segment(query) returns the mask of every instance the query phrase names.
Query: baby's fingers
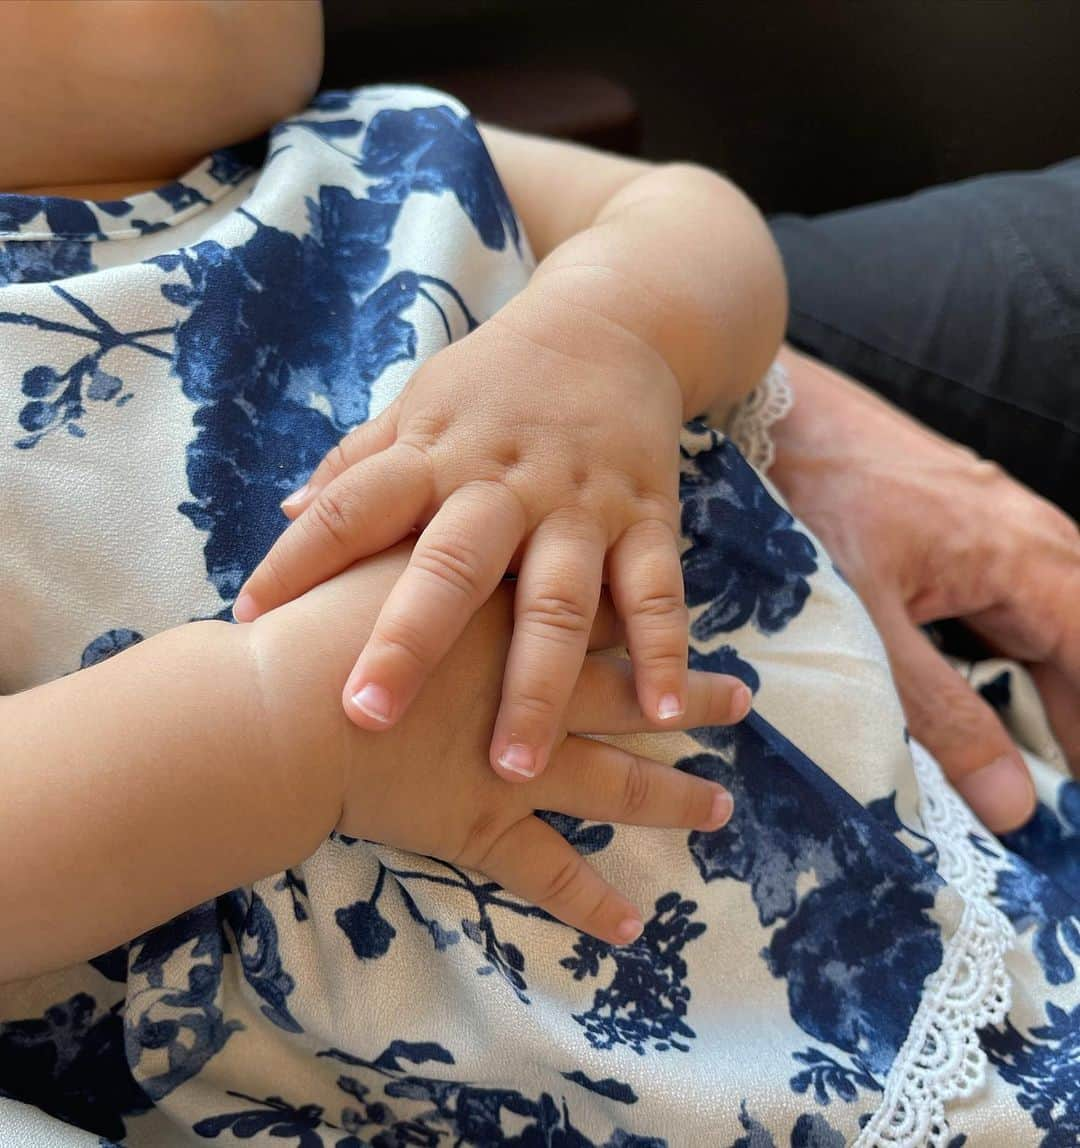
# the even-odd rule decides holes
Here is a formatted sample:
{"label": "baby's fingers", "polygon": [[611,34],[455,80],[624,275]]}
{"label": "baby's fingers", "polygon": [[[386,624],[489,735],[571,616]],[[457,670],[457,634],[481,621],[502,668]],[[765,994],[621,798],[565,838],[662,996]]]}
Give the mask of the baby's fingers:
{"label": "baby's fingers", "polygon": [[584,819],[647,826],[714,831],[728,822],[733,806],[731,795],[721,786],[606,743],[587,738],[568,737],[554,755],[546,774],[528,789],[529,801],[537,806]]}
{"label": "baby's fingers", "polygon": [[409,533],[430,502],[430,479],[425,463],[414,450],[395,446],[353,467],[320,491],[304,512],[285,530],[245,583],[233,608],[235,619],[245,623],[293,599],[363,558],[392,546]]}
{"label": "baby's fingers", "polygon": [[634,667],[639,701],[643,712],[663,723],[676,722],[686,707],[687,680],[688,614],[685,602],[681,564],[675,535],[668,523],[656,518],[639,521],[622,535],[609,554],[609,579],[615,606],[626,627],[629,652]]}
{"label": "baby's fingers", "polygon": [[360,424],[343,437],[326,455],[306,483],[282,502],[281,509],[289,519],[296,519],[323,488],[358,463],[387,449],[394,443],[396,432],[395,406],[390,406],[376,418]]}
{"label": "baby's fingers", "polygon": [[515,591],[515,624],[491,749],[491,765],[508,780],[534,777],[545,768],[552,745],[561,733],[565,711],[586,654],[601,592],[605,540],[599,524],[553,516],[543,521],[531,537],[522,562]]}
{"label": "baby's fingers", "polygon": [[751,709],[752,695],[747,686],[734,676],[696,671],[688,672],[686,706],[681,716],[673,721],[660,722],[653,716],[643,712],[637,697],[631,664],[625,659],[610,655],[594,654],[587,657],[567,711],[566,728],[574,733],[613,734],[655,731],[661,729],[689,729],[703,726],[732,724],[742,720]]}
{"label": "baby's fingers", "polygon": [[639,911],[604,880],[558,832],[534,816],[528,816],[498,837],[475,866],[510,892],[539,907],[571,927],[590,934],[606,942],[619,945],[631,943],[642,933],[643,925]]}
{"label": "baby's fingers", "polygon": [[385,729],[401,717],[427,677],[454,644],[475,612],[486,602],[500,582],[525,532],[524,514],[515,497],[500,483],[477,482],[458,489],[442,506],[417,540],[407,567],[384,602],[372,632],[346,684],[343,697],[345,711],[354,723],[372,730]]}

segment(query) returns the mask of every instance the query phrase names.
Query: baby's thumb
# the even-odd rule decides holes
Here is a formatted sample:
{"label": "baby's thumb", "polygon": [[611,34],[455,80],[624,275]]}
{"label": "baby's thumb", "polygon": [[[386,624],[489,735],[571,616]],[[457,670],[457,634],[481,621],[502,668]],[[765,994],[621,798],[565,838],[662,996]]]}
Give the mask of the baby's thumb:
{"label": "baby's thumb", "polygon": [[1035,806],[1034,786],[1025,762],[993,709],[943,657],[921,629],[912,624],[899,601],[874,617],[885,643],[911,734],[936,757],[950,781],[983,823],[996,834],[1018,828],[1032,816]]}

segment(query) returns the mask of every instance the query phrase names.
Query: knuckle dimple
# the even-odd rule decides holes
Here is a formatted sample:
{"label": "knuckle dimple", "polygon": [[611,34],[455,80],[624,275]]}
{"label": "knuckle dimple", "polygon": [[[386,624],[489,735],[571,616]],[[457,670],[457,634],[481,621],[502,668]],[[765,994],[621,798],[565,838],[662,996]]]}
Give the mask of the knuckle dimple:
{"label": "knuckle dimple", "polygon": [[510,708],[516,715],[531,717],[540,724],[547,725],[556,713],[556,703],[551,697],[534,689],[519,689],[512,690],[509,700]]}
{"label": "knuckle dimple", "polygon": [[383,623],[377,635],[376,645],[393,657],[402,658],[421,670],[428,670],[431,659],[424,636],[413,627],[401,619],[391,619]]}
{"label": "knuckle dimple", "polygon": [[304,516],[306,527],[328,538],[339,547],[345,548],[349,545],[350,535],[351,508],[347,500],[331,488],[326,488],[311,505]]}
{"label": "knuckle dimple", "polygon": [[588,632],[591,627],[592,619],[586,606],[581,602],[571,597],[551,592],[546,592],[533,596],[522,611],[520,620],[528,626],[546,631],[559,631],[572,636],[577,636]]}
{"label": "knuckle dimple", "polygon": [[412,561],[416,568],[471,599],[479,595],[481,588],[481,565],[479,557],[473,548],[462,540],[449,538],[439,538],[426,541],[414,551]]}
{"label": "knuckle dimple", "polygon": [[544,881],[538,900],[541,905],[556,905],[564,903],[570,899],[584,872],[585,862],[579,854],[575,853],[560,862]]}
{"label": "knuckle dimple", "polygon": [[292,592],[294,580],[290,573],[291,564],[287,553],[280,547],[274,546],[266,555],[257,570],[257,574],[260,580],[269,585],[278,596],[289,596]]}
{"label": "knuckle dimple", "polygon": [[343,445],[343,441],[335,444],[327,453],[324,459],[324,464],[327,472],[331,475],[336,476],[342,474],[350,465]]}
{"label": "knuckle dimple", "polygon": [[639,817],[649,804],[652,788],[649,774],[640,759],[630,756],[623,778],[622,807],[622,814],[629,820]]}
{"label": "knuckle dimple", "polygon": [[683,595],[669,592],[660,592],[641,597],[634,605],[634,614],[637,619],[646,622],[658,622],[666,625],[682,625],[688,623],[689,615]]}

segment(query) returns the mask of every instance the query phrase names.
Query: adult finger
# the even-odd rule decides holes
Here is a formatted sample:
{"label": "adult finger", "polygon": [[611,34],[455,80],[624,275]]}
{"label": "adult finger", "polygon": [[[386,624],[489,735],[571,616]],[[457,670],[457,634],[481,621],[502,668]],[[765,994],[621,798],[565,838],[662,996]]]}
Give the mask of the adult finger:
{"label": "adult finger", "polygon": [[608,884],[558,832],[535,816],[529,816],[517,822],[495,840],[475,862],[466,860],[467,864],[485,873],[510,892],[536,905],[571,927],[615,945],[630,944],[644,931],[641,916],[633,904]]}
{"label": "adult finger", "polygon": [[687,700],[683,713],[674,721],[661,722],[655,717],[644,713],[637,698],[631,662],[613,655],[595,654],[587,658],[568,706],[566,724],[568,730],[575,733],[608,734],[643,732],[665,729],[687,729],[710,725],[726,725],[741,721],[753,705],[751,692],[737,677],[691,670],[687,680]]}
{"label": "adult finger", "polygon": [[900,602],[878,608],[874,618],[885,645],[911,733],[936,757],[950,781],[988,828],[998,834],[1018,827],[1028,820],[1035,809],[1035,791],[1028,769],[996,713],[940,654],[926,635],[908,619]]}
{"label": "adult finger", "polygon": [[669,525],[657,518],[637,522],[626,530],[612,548],[608,561],[609,581],[615,606],[626,625],[630,657],[633,664],[641,708],[662,722],[673,722],[685,709],[687,681],[688,618],[680,558],[676,537]]}
{"label": "adult finger", "polygon": [[713,831],[727,823],[734,807],[730,793],[717,784],[597,740],[571,736],[554,752],[546,774],[528,789],[529,800],[539,807],[590,820],[611,821],[625,824]]}
{"label": "adult finger", "polygon": [[297,518],[323,488],[358,463],[388,449],[394,442],[396,434],[395,405],[391,405],[378,416],[355,427],[330,449],[305,484],[288,496],[281,504],[282,511],[291,519]]}
{"label": "adult finger", "polygon": [[580,674],[600,596],[606,541],[601,526],[584,517],[552,516],[541,522],[530,538],[519,570],[515,592],[515,623],[506,669],[499,712],[495,723],[490,754],[491,764],[501,776],[533,778],[546,767],[551,748],[560,734],[566,707]]}
{"label": "adult finger", "polygon": [[386,729],[401,717],[427,677],[459,637],[470,619],[497,587],[527,528],[522,509],[514,495],[499,483],[479,482],[460,487],[442,506],[417,540],[407,567],[385,601],[370,636],[344,687],[343,703],[350,720],[371,730]]}
{"label": "adult finger", "polygon": [[425,512],[431,499],[430,475],[422,457],[412,448],[394,446],[355,466],[323,488],[297,519],[284,531],[241,589],[233,609],[235,620],[245,622],[291,600],[350,566],[357,560],[388,548],[405,537]]}
{"label": "adult finger", "polygon": [[1080,777],[1080,689],[1056,666],[1047,664],[1029,666],[1030,671],[1043,703],[1050,726],[1074,774]]}

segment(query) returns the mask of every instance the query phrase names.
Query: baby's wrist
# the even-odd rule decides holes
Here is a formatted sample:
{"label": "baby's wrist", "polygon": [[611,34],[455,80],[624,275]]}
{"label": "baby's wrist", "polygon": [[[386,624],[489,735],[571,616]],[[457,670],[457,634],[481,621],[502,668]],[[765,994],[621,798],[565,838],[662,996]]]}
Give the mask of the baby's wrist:
{"label": "baby's wrist", "polygon": [[666,392],[681,409],[684,397],[681,382],[665,356],[663,324],[657,322],[657,303],[632,276],[609,264],[587,264],[561,257],[562,249],[542,265],[527,288],[504,307],[502,315],[528,331],[535,331],[539,342],[558,345],[565,354],[617,370],[625,378],[648,377],[650,390]]}
{"label": "baby's wrist", "polygon": [[341,713],[328,712],[327,700],[335,705],[340,687],[329,673],[320,673],[301,632],[287,621],[285,609],[273,612],[254,624],[232,627],[237,642],[242,643],[250,688],[245,719],[250,725],[259,758],[253,767],[259,771],[261,784],[271,784],[276,792],[274,803],[282,815],[272,830],[282,836],[282,868],[310,857],[339,822],[344,792],[342,734],[337,719]]}

